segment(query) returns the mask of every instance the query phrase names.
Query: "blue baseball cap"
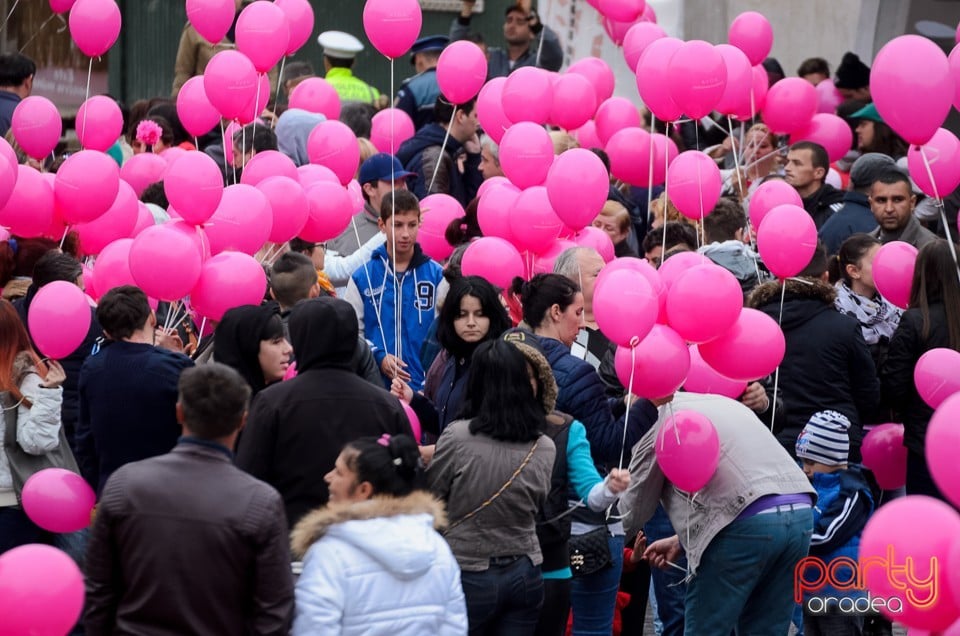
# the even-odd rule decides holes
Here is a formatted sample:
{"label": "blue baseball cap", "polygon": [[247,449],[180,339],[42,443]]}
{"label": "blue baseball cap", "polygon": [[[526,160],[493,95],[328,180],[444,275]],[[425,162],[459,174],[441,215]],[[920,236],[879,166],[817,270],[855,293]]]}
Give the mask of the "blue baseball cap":
{"label": "blue baseball cap", "polygon": [[385,153],[378,153],[365,160],[361,166],[359,172],[358,182],[362,185],[368,183],[383,180],[387,181],[391,180],[391,175],[394,180],[404,179],[415,174],[405,170],[400,162],[395,156]]}
{"label": "blue baseball cap", "polygon": [[442,51],[450,41],[448,36],[443,35],[424,36],[415,41],[411,48],[410,53],[411,54],[410,61],[413,65],[415,55],[422,52],[433,51]]}

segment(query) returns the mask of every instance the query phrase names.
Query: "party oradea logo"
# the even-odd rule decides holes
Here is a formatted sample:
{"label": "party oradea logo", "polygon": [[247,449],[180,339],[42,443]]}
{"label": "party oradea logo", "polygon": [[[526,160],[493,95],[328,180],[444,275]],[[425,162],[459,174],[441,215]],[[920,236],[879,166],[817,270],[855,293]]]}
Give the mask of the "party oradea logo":
{"label": "party oradea logo", "polygon": [[[836,613],[854,615],[885,613],[891,615],[901,614],[908,605],[917,610],[931,609],[939,599],[940,591],[937,583],[940,564],[935,556],[925,562],[909,556],[898,562],[894,547],[889,545],[885,556],[873,555],[856,560],[849,557],[839,557],[826,561],[817,557],[806,557],[797,563],[794,573],[794,600],[802,604],[807,612],[815,615]],[[896,592],[885,596],[870,594],[867,581],[883,580],[883,587]]]}

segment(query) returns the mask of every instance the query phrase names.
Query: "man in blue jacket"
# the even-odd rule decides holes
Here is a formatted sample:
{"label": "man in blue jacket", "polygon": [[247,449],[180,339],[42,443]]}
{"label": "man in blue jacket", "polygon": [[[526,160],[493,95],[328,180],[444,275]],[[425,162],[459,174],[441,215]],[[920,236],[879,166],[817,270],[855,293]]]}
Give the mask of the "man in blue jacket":
{"label": "man in blue jacket", "polygon": [[416,391],[422,389],[425,372],[420,362],[419,352],[436,314],[437,287],[442,279],[442,267],[423,253],[416,240],[420,224],[420,207],[417,198],[408,191],[398,190],[382,201],[379,228],[386,236],[386,243],[375,250],[370,260],[355,271],[348,286],[345,298],[354,308],[357,314],[361,333],[369,341],[387,389],[395,376],[405,381]]}

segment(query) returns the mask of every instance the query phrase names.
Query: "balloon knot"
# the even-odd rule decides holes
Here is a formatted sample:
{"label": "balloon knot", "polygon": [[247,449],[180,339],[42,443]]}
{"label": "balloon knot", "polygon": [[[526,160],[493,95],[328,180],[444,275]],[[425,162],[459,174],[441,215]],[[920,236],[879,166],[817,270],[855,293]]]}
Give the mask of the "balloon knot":
{"label": "balloon knot", "polygon": [[630,348],[634,348],[639,345],[640,341],[640,337],[634,336],[630,339],[629,344]]}

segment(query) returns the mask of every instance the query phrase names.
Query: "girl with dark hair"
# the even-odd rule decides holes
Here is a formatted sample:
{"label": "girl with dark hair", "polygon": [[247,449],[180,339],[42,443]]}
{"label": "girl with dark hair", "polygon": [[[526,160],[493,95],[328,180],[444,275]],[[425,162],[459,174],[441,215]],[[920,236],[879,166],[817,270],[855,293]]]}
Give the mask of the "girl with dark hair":
{"label": "girl with dark hair", "polygon": [[398,378],[393,381],[392,392],[400,398],[408,401],[418,416],[425,431],[438,436],[458,414],[462,404],[473,353],[481,343],[496,339],[511,326],[509,318],[500,301],[497,289],[485,279],[475,276],[458,278],[452,283],[437,320],[437,338],[443,353],[436,359],[442,370],[427,372],[429,380],[425,385],[423,394],[416,393],[404,382]]}
{"label": "girl with dark hair", "polygon": [[541,432],[546,424],[546,413],[536,394],[537,381],[519,350],[500,339],[481,344],[474,353],[462,418],[451,423],[441,435],[426,475],[433,494],[446,501],[451,522],[445,536],[460,566],[471,635],[534,634],[544,594],[541,566],[543,559],[537,535],[537,516],[549,493],[555,453],[555,443]]}
{"label": "girl with dark hair", "polygon": [[275,302],[259,306],[248,305],[227,310],[217,327],[214,336],[214,359],[237,370],[250,385],[254,396],[268,385],[283,379],[289,365],[292,347],[285,337],[279,307]]}
{"label": "girl with dark hair", "polygon": [[872,263],[881,246],[880,240],[863,233],[853,235],[842,244],[837,254],[829,261],[830,278],[835,284],[837,295],[834,304],[837,310],[856,319],[860,325],[864,338],[878,367],[884,356],[889,342],[899,323],[902,311],[878,294],[873,278]]}
{"label": "girl with dark hair", "polygon": [[296,585],[296,613],[292,631],[293,636],[313,634],[415,636],[430,634],[456,636],[466,634],[467,622],[458,566],[449,547],[437,531],[447,524],[442,503],[418,489],[422,478],[419,450],[411,436],[385,434],[379,438],[361,438],[346,445],[325,479],[329,486],[329,504],[305,516],[294,528],[291,538],[295,558],[303,558],[303,571]]}
{"label": "girl with dark hair", "polygon": [[925,435],[933,410],[920,397],[914,384],[914,369],[919,358],[933,348],[948,348],[960,352],[960,283],[947,241],[939,239],[925,245],[919,252],[915,267],[908,309],[903,314],[898,327],[891,340],[886,359],[881,369],[882,398],[894,409],[901,414],[905,429],[904,445],[908,448],[906,490],[908,495],[923,494],[947,501],[931,478],[924,454]]}

